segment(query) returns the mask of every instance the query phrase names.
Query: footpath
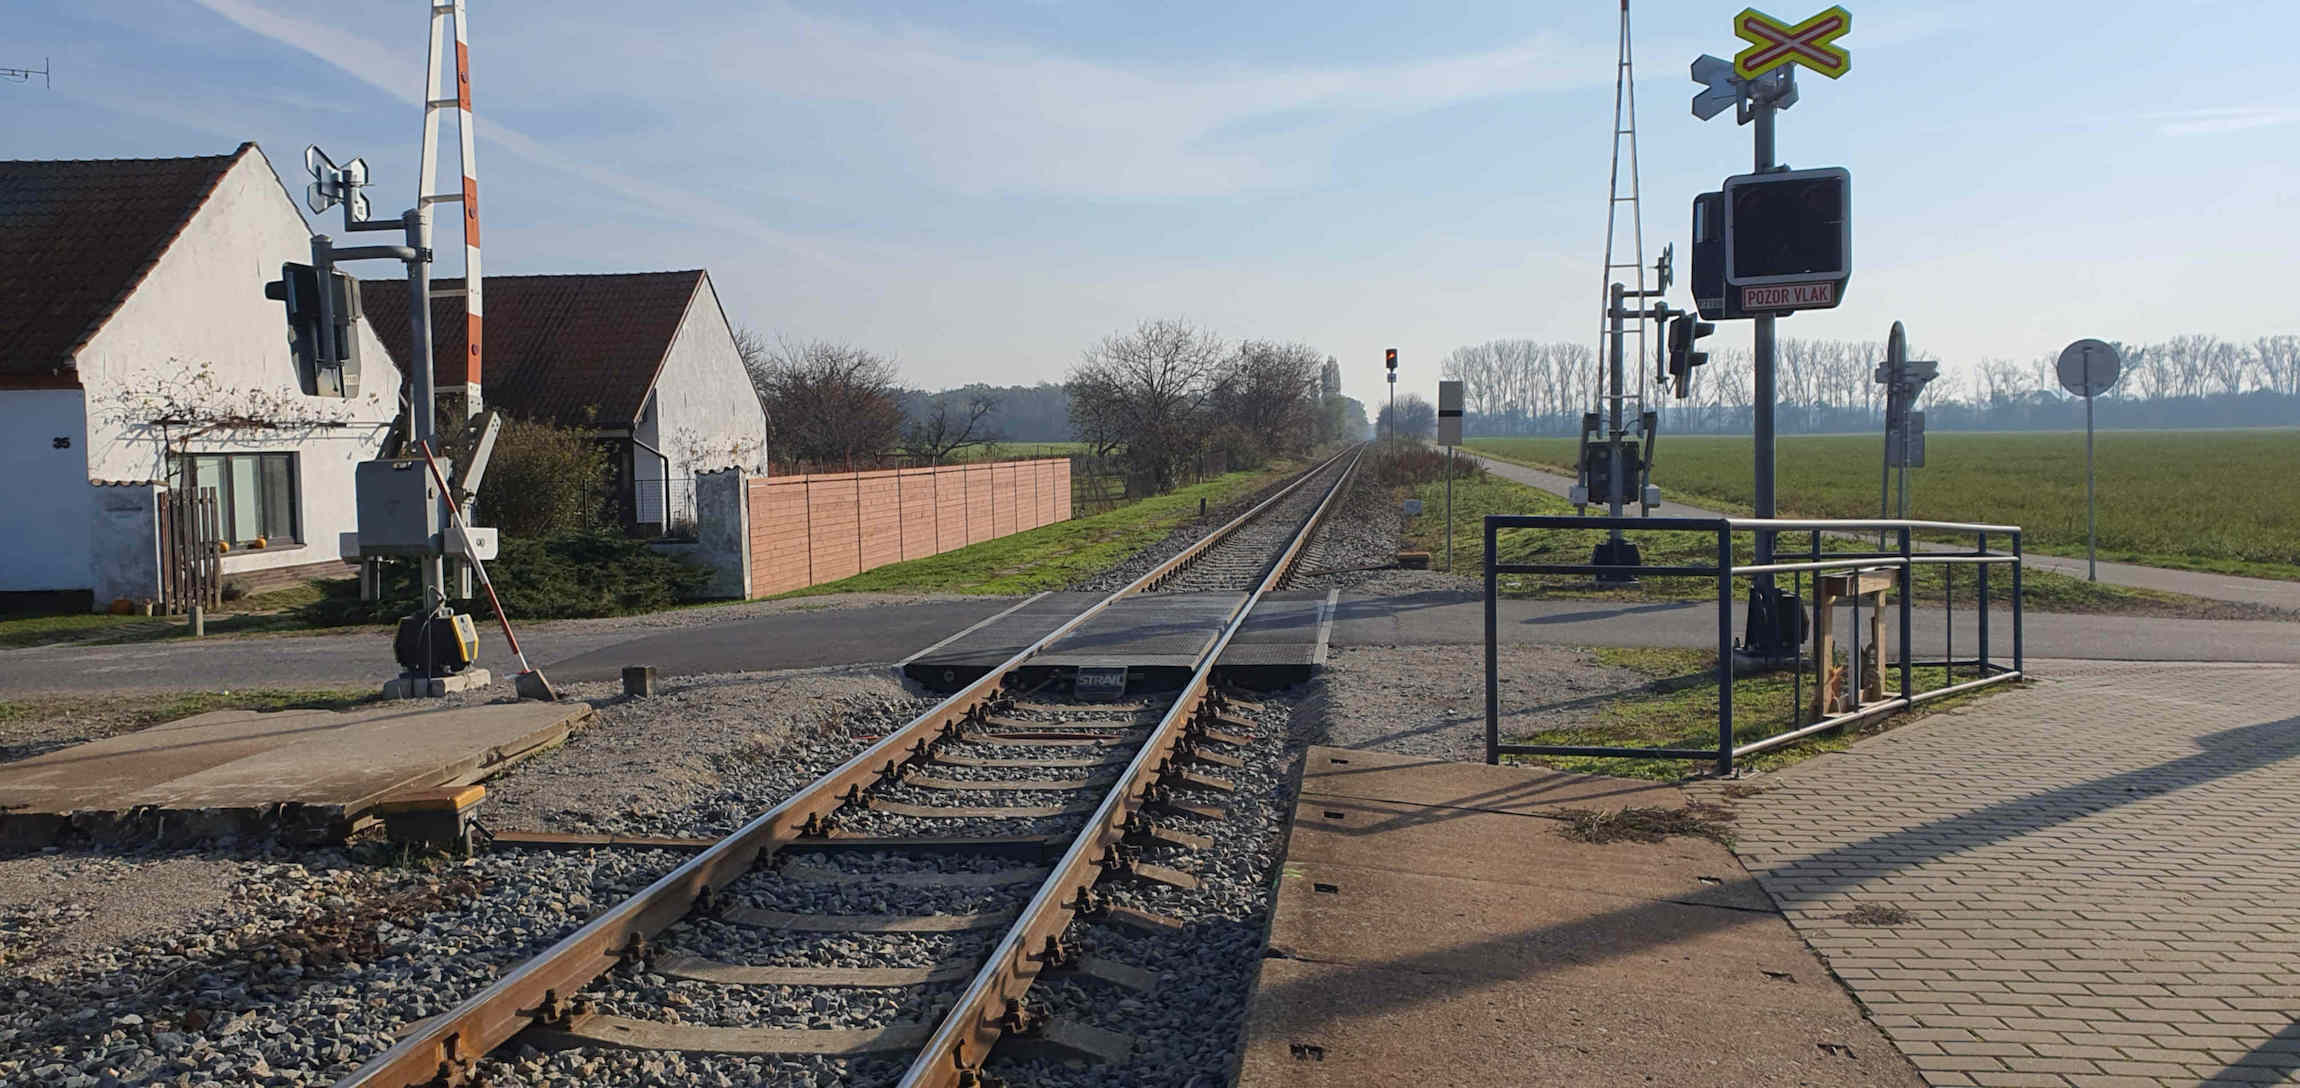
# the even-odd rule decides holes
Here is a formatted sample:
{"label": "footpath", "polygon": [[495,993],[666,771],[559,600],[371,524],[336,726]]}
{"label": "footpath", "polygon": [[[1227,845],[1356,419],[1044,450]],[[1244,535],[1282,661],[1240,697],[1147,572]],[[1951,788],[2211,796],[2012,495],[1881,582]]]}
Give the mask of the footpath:
{"label": "footpath", "polygon": [[2140,1088],[2300,1082],[2300,703],[2300,669],[2289,665],[2034,662],[2041,680],[1739,784],[1734,848],[1748,870],[1931,1086],[2026,1085]]}
{"label": "footpath", "polygon": [[[2117,562],[2098,563],[2099,580],[2103,583],[2209,599],[2300,611],[2300,582],[2161,568]],[[1563,497],[1575,481],[1563,475],[1501,460],[1464,448],[1460,451],[1497,476]],[[2088,567],[2083,558],[2025,554],[2024,567],[2084,578]],[[1657,511],[1661,516],[1699,518],[1734,516],[1665,499]]]}

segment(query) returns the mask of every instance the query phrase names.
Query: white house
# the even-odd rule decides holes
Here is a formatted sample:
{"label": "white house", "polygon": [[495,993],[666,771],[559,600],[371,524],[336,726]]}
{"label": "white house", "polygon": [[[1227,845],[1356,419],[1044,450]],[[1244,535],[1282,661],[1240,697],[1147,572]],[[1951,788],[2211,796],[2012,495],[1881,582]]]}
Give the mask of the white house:
{"label": "white house", "polygon": [[264,293],[285,262],[309,262],[309,228],[262,152],[251,142],[226,155],[169,159],[0,162],[0,508],[0,604],[43,596],[105,606],[115,599],[156,597],[160,577],[156,517],[160,496],[175,487],[217,490],[226,581],[258,584],[344,568],[336,554],[338,533],[354,530],[353,466],[380,453],[395,415],[400,373],[366,321],[357,326],[360,366],[341,375],[297,373],[282,305]]}
{"label": "white house", "polygon": [[[662,527],[692,517],[692,475],[730,467],[763,474],[767,457],[766,419],[707,271],[486,277],[482,393],[485,403],[512,417],[583,428],[616,445],[617,493],[626,525]],[[434,368],[442,389],[460,381],[466,331],[459,294],[433,298]],[[412,337],[398,283],[370,282],[365,287],[367,314],[397,358],[406,362]],[[434,288],[455,289],[462,281],[442,278]]]}

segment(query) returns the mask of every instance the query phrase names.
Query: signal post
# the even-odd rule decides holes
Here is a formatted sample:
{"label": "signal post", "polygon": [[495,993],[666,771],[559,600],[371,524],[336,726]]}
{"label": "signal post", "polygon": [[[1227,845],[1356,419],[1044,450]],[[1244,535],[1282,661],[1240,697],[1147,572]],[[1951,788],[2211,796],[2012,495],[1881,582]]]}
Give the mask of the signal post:
{"label": "signal post", "polygon": [[[1706,55],[1692,63],[1691,77],[1708,88],[1692,100],[1693,115],[1706,121],[1732,106],[1738,123],[1753,125],[1753,172],[1725,179],[1719,191],[1697,196],[1694,205],[1694,288],[1700,315],[1713,320],[1750,318],[1753,326],[1753,487],[1756,518],[1777,517],[1775,486],[1776,320],[1796,310],[1837,307],[1850,273],[1850,174],[1842,168],[1790,171],[1776,163],[1776,114],[1798,101],[1794,69],[1800,65],[1835,80],[1850,70],[1850,52],[1834,43],[1851,29],[1851,17],[1843,7],[1832,7],[1793,25],[1748,8],[1734,18],[1734,34],[1747,43],[1731,63]],[[1742,651],[1763,662],[1794,658],[1803,639],[1802,604],[1776,587],[1770,574],[1759,574],[1751,590]],[[1773,562],[1774,534],[1760,530],[1753,540],[1756,564]]]}

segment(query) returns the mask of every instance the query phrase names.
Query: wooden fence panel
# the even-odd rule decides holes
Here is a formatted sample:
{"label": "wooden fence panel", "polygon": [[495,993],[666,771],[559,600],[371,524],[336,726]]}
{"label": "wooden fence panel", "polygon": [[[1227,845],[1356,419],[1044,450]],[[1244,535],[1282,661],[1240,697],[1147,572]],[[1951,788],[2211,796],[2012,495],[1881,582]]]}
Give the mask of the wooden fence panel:
{"label": "wooden fence panel", "polygon": [[857,529],[858,549],[858,571],[901,561],[902,529],[899,483],[895,470],[857,473],[855,483],[859,521]]}
{"label": "wooden fence panel", "polygon": [[755,479],[749,482],[749,537],[753,558],[751,595],[763,597],[812,585],[806,484],[803,477],[776,479]]}
{"label": "wooden fence panel", "polygon": [[841,474],[834,476],[814,476],[807,479],[808,506],[811,523],[810,551],[813,561],[813,577],[816,584],[838,580],[860,572],[859,514],[857,481],[854,474]]}
{"label": "wooden fence panel", "polygon": [[967,465],[964,472],[966,494],[967,540],[970,544],[994,538],[997,534],[994,527],[995,510],[993,504],[992,473],[988,465]]}

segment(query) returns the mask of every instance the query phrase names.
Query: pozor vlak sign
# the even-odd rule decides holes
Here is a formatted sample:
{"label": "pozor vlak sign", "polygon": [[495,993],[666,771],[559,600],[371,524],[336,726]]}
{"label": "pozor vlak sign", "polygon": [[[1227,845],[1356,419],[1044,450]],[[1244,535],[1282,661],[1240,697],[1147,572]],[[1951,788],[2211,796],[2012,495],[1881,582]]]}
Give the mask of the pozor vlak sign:
{"label": "pozor vlak sign", "polygon": [[1736,175],[1723,184],[1724,286],[1742,312],[1751,314],[1836,307],[1851,272],[1850,177],[1848,170],[1835,167]]}

